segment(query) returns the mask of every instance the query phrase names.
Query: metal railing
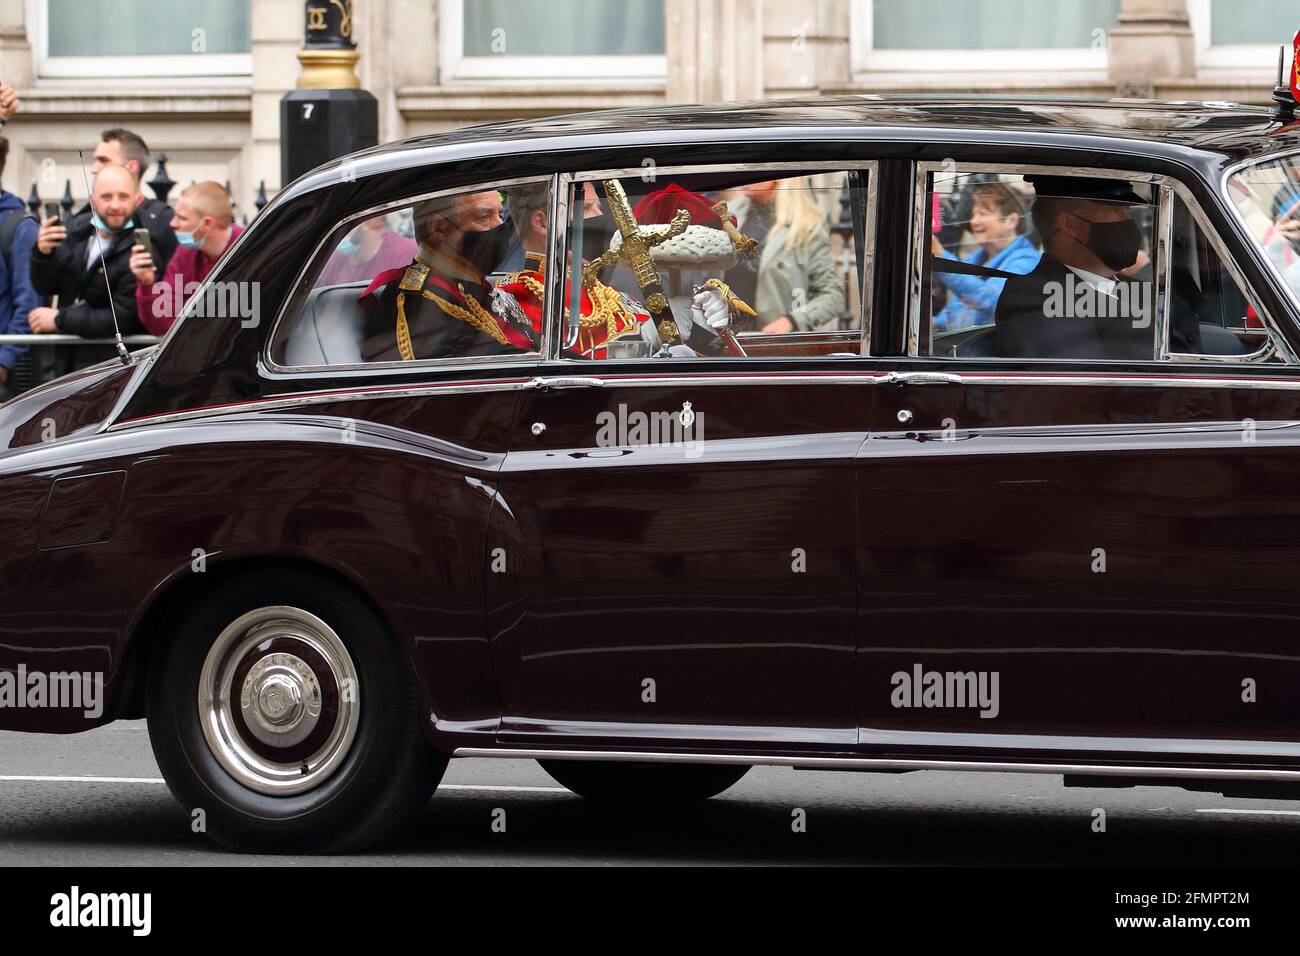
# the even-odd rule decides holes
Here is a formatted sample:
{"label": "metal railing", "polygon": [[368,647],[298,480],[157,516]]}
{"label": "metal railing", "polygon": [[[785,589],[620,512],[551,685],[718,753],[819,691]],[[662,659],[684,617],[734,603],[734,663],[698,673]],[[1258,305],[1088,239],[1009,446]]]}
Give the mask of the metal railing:
{"label": "metal railing", "polygon": [[[68,345],[115,345],[116,339],[111,337],[101,338],[84,338],[80,336],[67,334],[47,333],[49,334],[0,334],[0,345],[25,345],[29,346]],[[160,341],[160,337],[140,334],[123,336],[123,342],[127,345],[146,346],[155,344]]]}

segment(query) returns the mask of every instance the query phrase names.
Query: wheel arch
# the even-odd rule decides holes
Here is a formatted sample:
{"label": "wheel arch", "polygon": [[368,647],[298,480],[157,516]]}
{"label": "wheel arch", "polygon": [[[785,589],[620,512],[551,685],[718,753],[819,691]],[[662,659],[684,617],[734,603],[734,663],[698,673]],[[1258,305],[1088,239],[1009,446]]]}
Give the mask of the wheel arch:
{"label": "wheel arch", "polygon": [[242,555],[216,561],[211,558],[204,573],[178,573],[161,585],[129,633],[126,641],[121,674],[124,681],[114,719],[137,719],[145,717],[145,691],[149,669],[154,656],[165,644],[166,623],[184,614],[185,610],[221,584],[245,575],[278,571],[297,571],[315,576],[326,582],[346,589],[369,609],[382,624],[416,679],[421,699],[429,706],[429,691],[408,645],[400,636],[391,618],[361,583],[337,568],[316,560],[292,555]]}

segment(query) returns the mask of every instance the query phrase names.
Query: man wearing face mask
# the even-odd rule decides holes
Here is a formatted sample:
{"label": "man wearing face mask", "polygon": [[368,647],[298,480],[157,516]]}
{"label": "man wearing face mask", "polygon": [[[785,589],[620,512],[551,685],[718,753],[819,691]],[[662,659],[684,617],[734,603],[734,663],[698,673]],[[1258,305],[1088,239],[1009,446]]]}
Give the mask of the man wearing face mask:
{"label": "man wearing face mask", "polygon": [[380,362],[519,353],[536,350],[536,338],[526,316],[499,308],[486,274],[504,255],[502,201],[496,189],[473,193],[439,197],[419,203],[412,212],[419,253],[412,264],[377,275],[358,299],[366,315],[360,352],[365,362]]}
{"label": "man wearing face mask", "polygon": [[163,281],[159,282],[153,254],[142,245],[133,245],[129,265],[136,280],[135,305],[139,320],[148,332],[155,335],[164,335],[190,296],[211,272],[219,259],[243,230],[234,221],[230,198],[224,187],[212,180],[195,184],[185,189],[177,200],[170,226],[175,232],[178,247],[166,264]]}
{"label": "man wearing face mask", "polygon": [[1125,181],[1061,176],[1026,176],[1037,192],[1031,215],[1043,242],[1043,255],[1036,268],[1026,275],[1008,278],[996,307],[994,342],[996,356],[1098,359],[1153,358],[1152,284],[1119,274],[1136,263],[1142,244],[1142,233],[1131,215],[1132,208],[1146,203]]}
{"label": "man wearing face mask", "polygon": [[[28,323],[33,333],[64,333],[90,338],[113,338],[115,313],[123,336],[145,333],[136,313],[136,279],[129,267],[138,187],[133,173],[120,165],[106,165],[99,170],[92,183],[91,217],[75,220],[66,228],[53,216],[40,225],[30,267],[33,288],[42,296],[57,296],[57,305],[34,308],[29,312]],[[63,374],[115,356],[114,347],[106,346],[61,348],[56,351],[56,374]]]}

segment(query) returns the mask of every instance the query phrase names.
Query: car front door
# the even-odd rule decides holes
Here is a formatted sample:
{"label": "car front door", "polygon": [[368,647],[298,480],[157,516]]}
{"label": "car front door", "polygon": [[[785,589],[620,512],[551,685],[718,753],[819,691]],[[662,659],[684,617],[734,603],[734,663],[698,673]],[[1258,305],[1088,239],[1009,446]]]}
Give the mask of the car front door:
{"label": "car front door", "polygon": [[[1152,355],[1085,362],[1069,352],[1026,359],[970,355],[961,343],[980,338],[980,328],[954,331],[956,355],[924,326],[912,328],[913,358],[897,362],[895,382],[878,390],[873,432],[860,457],[859,528],[862,627],[858,677],[862,747],[877,753],[905,749],[933,754],[1016,751],[1061,756],[1177,753],[1211,755],[1232,751],[1235,737],[1277,757],[1300,757],[1289,693],[1300,673],[1294,638],[1300,614],[1294,579],[1300,512],[1295,500],[1300,402],[1290,349],[1279,335],[1250,329],[1234,267],[1189,193],[1171,181],[1152,190],[1159,210],[1144,248],[1154,261],[1155,310],[1149,329],[1134,315],[1133,328],[1150,337]],[[1180,327],[1196,336],[1201,352],[1181,355],[1172,345]]]}

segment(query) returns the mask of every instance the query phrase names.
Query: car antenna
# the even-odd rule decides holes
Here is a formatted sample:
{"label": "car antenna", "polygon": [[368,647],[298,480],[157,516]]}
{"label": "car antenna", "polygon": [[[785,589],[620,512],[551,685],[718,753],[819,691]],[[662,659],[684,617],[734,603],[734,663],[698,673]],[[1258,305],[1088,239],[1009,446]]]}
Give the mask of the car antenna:
{"label": "car antenna", "polygon": [[1291,85],[1286,82],[1286,72],[1285,43],[1279,47],[1279,52],[1277,72],[1277,81],[1272,93],[1272,106],[1270,112],[1270,118],[1275,121],[1286,124],[1295,120],[1296,102]]}
{"label": "car antenna", "polygon": [[[123,365],[130,365],[130,356],[122,337],[114,303],[111,285],[108,278],[102,238],[99,234],[98,228],[92,224],[93,235],[97,244],[102,271],[105,281],[109,305],[114,327],[117,353]],[[94,214],[93,195],[86,170],[83,151],[79,149],[78,153],[82,172],[86,187],[88,199],[91,203],[92,214]]]}

